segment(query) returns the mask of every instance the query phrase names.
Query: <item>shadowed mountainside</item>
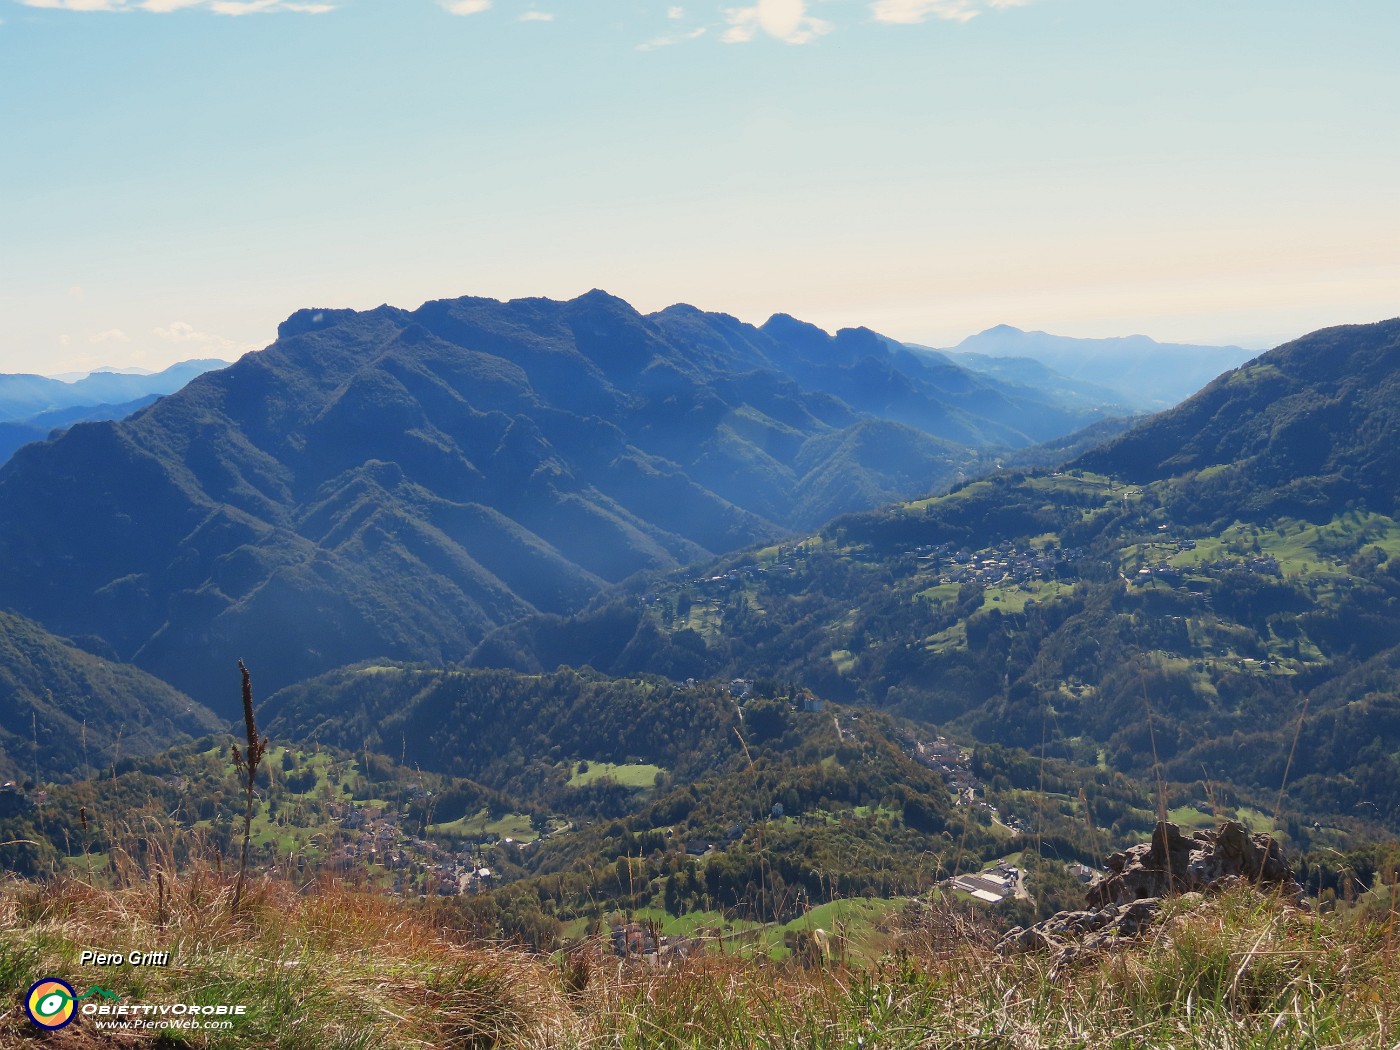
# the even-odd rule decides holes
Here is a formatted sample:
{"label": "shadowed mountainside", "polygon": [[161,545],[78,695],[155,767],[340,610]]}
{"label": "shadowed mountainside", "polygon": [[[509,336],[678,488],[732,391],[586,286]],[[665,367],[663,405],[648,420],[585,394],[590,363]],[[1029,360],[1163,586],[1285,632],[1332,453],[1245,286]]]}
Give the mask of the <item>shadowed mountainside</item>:
{"label": "shadowed mountainside", "polygon": [[947,486],[988,445],[1021,446],[1071,431],[1094,417],[940,362],[927,362],[866,329],[827,333],[780,314],[760,328],[681,305],[644,317],[620,300],[596,291],[571,301],[457,299],[401,310],[303,310],[281,325],[278,342],[120,422],[78,424],[56,439],[24,448],[0,471],[0,602],[65,634],[98,636],[119,655],[202,697],[210,671],[245,653],[258,652],[264,681],[274,688],[324,669],[372,656],[441,661],[462,658],[492,628],[533,612],[570,613],[610,584],[640,570],[671,568],[820,522],[833,514]]}
{"label": "shadowed mountainside", "polygon": [[0,775],[11,778],[65,778],[75,775],[92,775],[121,757],[148,755],[179,742],[215,730],[225,724],[214,713],[146,672],[96,656],[20,617],[0,611],[0,765]]}

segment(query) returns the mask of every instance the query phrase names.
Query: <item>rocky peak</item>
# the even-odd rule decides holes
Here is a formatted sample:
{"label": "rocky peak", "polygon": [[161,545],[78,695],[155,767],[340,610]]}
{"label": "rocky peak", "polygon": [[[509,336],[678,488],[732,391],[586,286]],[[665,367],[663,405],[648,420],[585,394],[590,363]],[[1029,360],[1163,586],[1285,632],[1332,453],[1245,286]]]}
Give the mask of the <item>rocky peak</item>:
{"label": "rocky peak", "polygon": [[1173,822],[1159,822],[1149,843],[1136,845],[1107,859],[1108,876],[1093,885],[1087,893],[1090,908],[1194,891],[1208,891],[1231,877],[1278,887],[1291,896],[1301,892],[1275,838],[1265,834],[1251,835],[1241,823],[1225,820],[1216,829],[1198,831],[1187,839]]}
{"label": "rocky peak", "polygon": [[1094,883],[1087,892],[1088,910],[1063,912],[1027,928],[1017,927],[1006,934],[996,947],[1001,954],[1049,950],[1064,963],[1087,951],[1113,947],[1136,936],[1156,923],[1162,897],[1192,894],[1200,898],[1240,881],[1276,888],[1283,897],[1298,900],[1303,893],[1273,836],[1262,834],[1251,835],[1243,825],[1234,821],[1221,822],[1216,829],[1199,831],[1187,838],[1172,822],[1158,822],[1150,842],[1139,844],[1107,858],[1108,876]]}

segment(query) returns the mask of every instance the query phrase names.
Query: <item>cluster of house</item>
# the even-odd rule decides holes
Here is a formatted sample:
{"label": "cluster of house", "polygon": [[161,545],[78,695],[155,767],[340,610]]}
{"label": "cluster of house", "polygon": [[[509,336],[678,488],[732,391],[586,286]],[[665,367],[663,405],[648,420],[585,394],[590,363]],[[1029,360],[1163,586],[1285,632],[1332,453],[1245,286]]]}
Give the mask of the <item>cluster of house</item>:
{"label": "cluster of house", "polygon": [[610,939],[613,953],[618,957],[639,959],[652,965],[702,954],[706,940],[718,939],[720,930],[714,929],[698,928],[695,936],[687,937],[661,934],[650,924],[617,922],[612,925]]}
{"label": "cluster of house", "polygon": [[1016,833],[1024,833],[1025,828],[1016,817],[1001,817],[997,808],[986,801],[984,786],[972,771],[969,757],[963,749],[940,736],[932,741],[915,741],[909,754],[919,763],[941,774],[955,798],[955,804],[981,807],[987,810],[993,818]]}
{"label": "cluster of house", "polygon": [[910,755],[920,764],[941,774],[949,786],[959,795],[980,786],[971,769],[969,758],[963,749],[939,736],[934,741],[916,741]]}
{"label": "cluster of house", "polygon": [[[804,545],[779,545],[776,557],[772,563],[766,564],[755,563],[733,568],[719,574],[693,577],[679,585],[679,589],[692,588],[704,593],[726,592],[747,582],[771,574],[784,575],[796,572],[795,562],[809,558],[812,551]],[[648,593],[643,599],[644,604],[653,605],[662,602],[665,598],[659,593]]]}
{"label": "cluster of house", "polygon": [[[1142,585],[1158,580],[1172,584],[1179,583],[1189,572],[1223,572],[1242,569],[1256,574],[1278,577],[1282,575],[1279,564],[1273,556],[1265,554],[1256,554],[1240,558],[1223,558],[1195,563],[1187,566],[1173,564],[1164,558],[1143,565],[1128,581]],[[1178,541],[1168,541],[1166,553],[1167,558],[1178,552],[1193,550],[1198,546],[1194,540],[1186,539]],[[1163,546],[1160,542],[1153,544],[1154,553]]]}
{"label": "cluster of house", "polygon": [[427,892],[445,896],[460,894],[490,886],[494,877],[490,869],[480,865],[470,848],[455,853],[439,844],[420,837],[404,834],[395,815],[374,807],[344,802],[330,804],[330,814],[343,830],[357,832],[331,853],[326,862],[330,868],[349,872],[376,865],[395,871],[394,893],[408,893],[411,870],[417,868]]}
{"label": "cluster of house", "polygon": [[939,584],[976,582],[985,586],[1008,583],[1023,583],[1051,578],[1063,567],[1077,562],[1083,555],[1082,549],[1053,547],[1038,548],[1020,547],[1009,541],[997,546],[974,551],[945,544],[916,547],[905,553],[917,558],[924,570],[936,572]]}

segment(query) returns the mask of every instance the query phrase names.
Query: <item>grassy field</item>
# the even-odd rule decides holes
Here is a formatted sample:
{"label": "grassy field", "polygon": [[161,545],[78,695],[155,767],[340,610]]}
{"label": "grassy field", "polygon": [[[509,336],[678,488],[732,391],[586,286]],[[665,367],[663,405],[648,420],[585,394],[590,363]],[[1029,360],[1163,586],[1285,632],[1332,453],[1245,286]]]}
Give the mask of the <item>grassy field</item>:
{"label": "grassy field", "polygon": [[1216,825],[1216,819],[1212,814],[1204,812],[1197,807],[1188,805],[1174,808],[1169,811],[1169,819],[1180,827],[1184,833],[1188,834],[1193,831],[1201,829],[1213,829]]}
{"label": "grassy field", "polygon": [[[616,959],[602,942],[586,942],[563,956],[543,956],[467,941],[409,905],[324,883],[304,889],[258,879],[238,919],[230,918],[228,877],[204,871],[142,880],[123,890],[99,890],[75,879],[44,884],[13,881],[0,888],[0,990],[10,1005],[0,1018],[0,1047],[31,1045],[38,1033],[20,1006],[31,984],[46,976],[66,980],[81,994],[98,984],[129,1008],[225,1004],[245,1007],[225,1030],[141,1030],[104,1038],[84,1014],[43,1043],[59,1050],[92,1046],[285,1050],[427,1050],[433,1048],[524,1050],[710,1050],[858,1050],[1007,1050],[1340,1048],[1392,1048],[1400,1038],[1400,937],[1393,922],[1370,924],[1307,912],[1242,888],[1211,898],[1168,901],[1161,926],[1133,943],[1059,964],[1048,954],[998,956],[972,925],[937,920],[888,934],[887,948],[870,961],[804,968],[795,962],[717,953],[658,967]],[[83,966],[78,955],[93,945],[114,951],[169,951],[169,966]],[[882,904],[854,901],[800,919],[837,928],[853,916],[873,925]]]}
{"label": "grassy field", "polygon": [[1284,576],[1318,576],[1323,578],[1345,574],[1347,561],[1358,549],[1370,546],[1380,547],[1389,556],[1400,554],[1400,523],[1384,515],[1353,511],[1320,525],[1290,518],[1280,519],[1273,528],[1235,523],[1217,536],[1197,539],[1195,549],[1173,553],[1169,560],[1176,565],[1188,566],[1224,559],[1266,555],[1275,558]]}
{"label": "grassy field", "polygon": [[487,809],[481,809],[475,813],[466,815],[453,821],[429,825],[427,830],[430,836],[449,838],[482,839],[493,835],[501,839],[508,838],[518,842],[534,842],[540,834],[534,829],[527,814],[509,813],[493,819]]}
{"label": "grassy field", "polygon": [[1007,613],[1021,613],[1028,602],[1041,602],[1072,591],[1072,586],[1059,581],[1030,581],[1018,584],[1014,583],[986,588],[983,595],[983,608],[995,608]]}
{"label": "grassy field", "polygon": [[812,908],[802,916],[779,926],[768,927],[764,931],[760,944],[771,958],[780,959],[791,954],[784,946],[784,934],[807,932],[820,929],[840,938],[837,949],[838,958],[848,961],[861,960],[871,962],[878,960],[889,945],[890,939],[881,928],[882,921],[903,907],[906,901],[866,898],[831,901]]}
{"label": "grassy field", "polygon": [[965,649],[967,642],[966,623],[960,620],[949,628],[943,631],[928,637],[924,641],[924,648],[931,652],[940,653]]}
{"label": "grassy field", "polygon": [[586,785],[600,779],[608,778],[623,786],[641,790],[649,790],[654,787],[657,776],[666,772],[662,767],[648,764],[616,764],[604,762],[590,762],[586,771],[580,772],[576,770],[569,780],[569,786],[577,787]]}

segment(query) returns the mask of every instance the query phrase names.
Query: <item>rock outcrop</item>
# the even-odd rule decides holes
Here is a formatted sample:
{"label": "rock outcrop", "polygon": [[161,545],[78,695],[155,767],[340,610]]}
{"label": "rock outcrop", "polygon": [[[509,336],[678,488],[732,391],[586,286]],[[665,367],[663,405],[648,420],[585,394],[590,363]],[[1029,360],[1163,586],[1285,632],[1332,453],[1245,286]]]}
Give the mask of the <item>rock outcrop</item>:
{"label": "rock outcrop", "polygon": [[1091,908],[1194,891],[1210,891],[1228,879],[1237,878],[1263,885],[1277,886],[1285,895],[1294,896],[1301,892],[1277,842],[1270,835],[1258,834],[1251,837],[1247,829],[1236,821],[1224,821],[1214,830],[1198,831],[1187,839],[1173,822],[1159,822],[1150,843],[1139,844],[1107,858],[1108,876],[1091,886],[1086,899]]}
{"label": "rock outcrop", "polygon": [[1274,838],[1261,834],[1251,836],[1245,826],[1233,821],[1222,822],[1216,829],[1197,832],[1187,839],[1175,824],[1163,821],[1158,824],[1150,841],[1107,858],[1108,876],[1094,883],[1086,893],[1088,910],[1062,912],[1028,928],[1017,927],[1005,935],[996,947],[1002,955],[1045,950],[1057,953],[1057,967],[1083,953],[1111,947],[1139,935],[1154,924],[1164,897],[1191,894],[1199,897],[1239,881],[1274,887],[1284,896],[1296,899],[1303,893]]}
{"label": "rock outcrop", "polygon": [[1082,952],[1111,947],[1124,940],[1130,939],[1155,922],[1160,908],[1160,899],[1146,898],[1122,904],[1113,904],[1094,910],[1061,912],[1050,918],[1027,928],[1016,928],[1004,936],[997,946],[998,953],[1007,954],[1040,951],[1054,951],[1062,958]]}

